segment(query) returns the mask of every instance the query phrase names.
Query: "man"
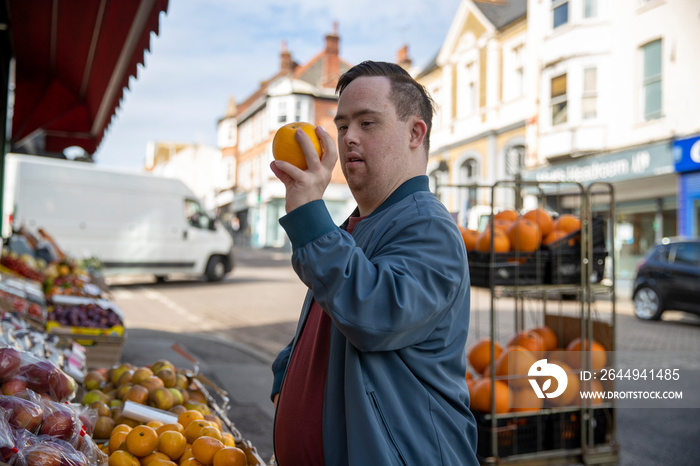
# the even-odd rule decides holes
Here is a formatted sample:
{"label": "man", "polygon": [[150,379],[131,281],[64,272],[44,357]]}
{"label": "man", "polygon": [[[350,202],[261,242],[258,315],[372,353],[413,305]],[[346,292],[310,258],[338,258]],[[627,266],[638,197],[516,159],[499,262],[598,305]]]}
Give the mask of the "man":
{"label": "man", "polygon": [[[338,82],[339,103],[335,120],[338,132],[338,153],[328,132],[316,128],[325,151],[320,161],[308,137],[300,130],[296,138],[303,146],[309,168],[305,172],[285,162],[274,161],[270,167],[286,186],[286,216],[279,220],[293,243],[293,268],[309,289],[295,338],[273,363],[275,378],[272,396],[277,405],[274,435],[275,453],[279,466],[302,465],[476,465],[476,426],[468,407],[465,346],[469,319],[469,280],[466,253],[459,230],[446,209],[429,190],[426,171],[433,106],[425,90],[397,65],[380,62],[364,62],[345,73]],[[321,200],[337,158],[358,206],[354,214],[338,229]]]}

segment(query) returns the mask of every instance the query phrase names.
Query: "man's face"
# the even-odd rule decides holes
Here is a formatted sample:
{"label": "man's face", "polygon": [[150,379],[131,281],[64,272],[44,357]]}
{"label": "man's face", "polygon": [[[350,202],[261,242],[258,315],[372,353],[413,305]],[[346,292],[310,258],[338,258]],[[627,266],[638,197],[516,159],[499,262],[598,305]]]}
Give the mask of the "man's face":
{"label": "man's face", "polygon": [[404,181],[414,176],[410,169],[411,163],[409,149],[412,119],[402,122],[398,120],[394,104],[389,100],[390,82],[387,77],[361,77],[352,81],[344,90],[339,100],[337,113],[335,121],[338,132],[338,143],[339,161],[344,175],[353,194],[360,205],[370,203],[374,209]]}

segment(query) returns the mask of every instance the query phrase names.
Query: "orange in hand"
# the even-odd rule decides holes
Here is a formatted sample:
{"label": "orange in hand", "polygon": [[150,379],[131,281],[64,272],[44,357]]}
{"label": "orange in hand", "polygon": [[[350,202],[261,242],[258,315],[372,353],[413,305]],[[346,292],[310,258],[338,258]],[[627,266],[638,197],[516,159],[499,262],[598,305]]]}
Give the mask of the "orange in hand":
{"label": "orange in hand", "polygon": [[294,122],[282,126],[276,133],[273,139],[272,151],[274,159],[285,161],[303,170],[308,168],[305,155],[300,144],[296,139],[295,134],[297,129],[301,129],[311,140],[320,158],[322,154],[321,144],[315,132],[315,126],[309,123],[303,122]]}

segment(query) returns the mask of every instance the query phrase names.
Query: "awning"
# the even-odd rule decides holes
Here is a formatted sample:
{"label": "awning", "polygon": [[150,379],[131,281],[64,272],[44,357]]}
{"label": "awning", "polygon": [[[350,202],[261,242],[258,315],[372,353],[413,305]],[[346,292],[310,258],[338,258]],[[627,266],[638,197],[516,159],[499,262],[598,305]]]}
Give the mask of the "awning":
{"label": "awning", "polygon": [[9,139],[13,148],[20,148],[31,140],[43,139],[43,149],[48,152],[60,152],[69,146],[79,146],[91,154],[96,151],[120,103],[131,76],[136,76],[138,64],[143,64],[145,50],[149,49],[151,32],[158,33],[160,12],[167,12],[168,0],[7,0],[12,51],[15,59],[15,83],[12,127]]}

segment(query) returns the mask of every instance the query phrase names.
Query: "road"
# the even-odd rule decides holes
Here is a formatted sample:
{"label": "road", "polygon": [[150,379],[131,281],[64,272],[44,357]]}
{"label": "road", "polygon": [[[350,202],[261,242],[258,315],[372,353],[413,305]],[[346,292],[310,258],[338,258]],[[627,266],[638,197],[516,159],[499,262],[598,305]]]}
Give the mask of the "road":
{"label": "road", "polygon": [[[165,283],[155,283],[150,277],[118,278],[109,280],[114,299],[125,314],[127,329],[148,329],[177,334],[204,334],[239,346],[258,360],[269,364],[293,336],[305,290],[291,268],[288,253],[280,252],[239,250],[237,268],[221,283],[210,283],[175,277]],[[620,465],[695,465],[700,455],[700,425],[698,409],[618,409],[618,440],[621,447]],[[618,359],[634,368],[652,353],[666,359],[668,364],[700,369],[700,318],[682,313],[671,312],[664,314],[663,321],[654,323],[642,322],[634,317],[629,299],[618,299],[616,307],[616,347]],[[477,339],[488,335],[490,326],[490,295],[484,290],[473,289],[472,318],[468,345]],[[497,326],[499,336],[507,335],[513,329],[512,300],[502,299],[497,302]],[[593,307],[594,315],[603,321],[610,319],[610,303],[600,302]],[[567,313],[576,303],[559,301],[549,304],[548,312]],[[265,404],[264,409],[268,415],[266,422],[271,422],[271,407]],[[536,314],[538,310],[526,307],[526,316]],[[270,446],[266,441],[262,451],[267,454]],[[271,425],[264,425],[263,430],[271,429]]]}

